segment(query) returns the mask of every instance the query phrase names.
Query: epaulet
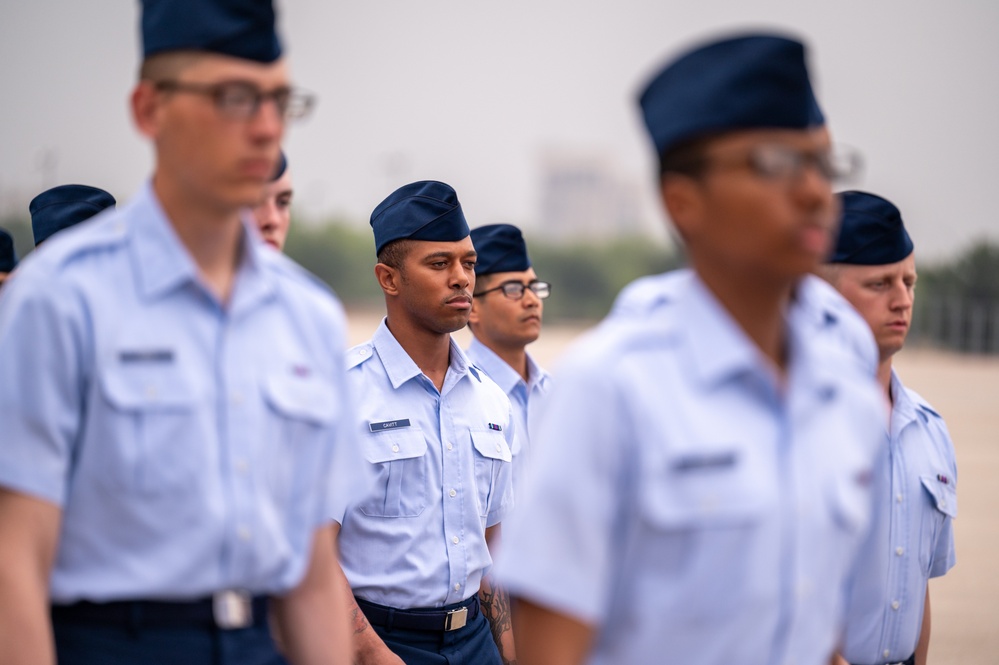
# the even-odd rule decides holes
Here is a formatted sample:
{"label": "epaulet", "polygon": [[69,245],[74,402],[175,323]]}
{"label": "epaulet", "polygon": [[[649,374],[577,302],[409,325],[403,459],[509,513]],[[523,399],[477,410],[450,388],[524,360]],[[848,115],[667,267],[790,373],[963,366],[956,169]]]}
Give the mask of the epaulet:
{"label": "epaulet", "polygon": [[310,286],[327,295],[336,296],[329,285],[315,275],[281,252],[269,250],[262,254],[269,268],[299,283]]}
{"label": "epaulet", "polygon": [[905,389],[909,396],[915,404],[917,408],[920,411],[942,420],[942,416],[920,395],[915,391],[907,387]]}
{"label": "epaulet", "polygon": [[347,350],[345,355],[346,359],[346,366],[348,370],[358,366],[373,356],[374,352],[372,343],[369,341],[357,345]]}

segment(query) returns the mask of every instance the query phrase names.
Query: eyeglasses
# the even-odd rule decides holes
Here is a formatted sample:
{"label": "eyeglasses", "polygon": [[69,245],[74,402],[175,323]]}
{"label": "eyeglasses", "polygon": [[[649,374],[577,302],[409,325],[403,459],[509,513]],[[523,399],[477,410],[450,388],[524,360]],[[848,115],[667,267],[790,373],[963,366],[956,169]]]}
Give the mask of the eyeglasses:
{"label": "eyeglasses", "polygon": [[309,115],[316,102],[315,95],[304,91],[287,87],[282,87],[267,92],[261,91],[255,84],[245,81],[226,81],[210,84],[165,80],[154,83],[157,90],[169,92],[183,92],[203,95],[211,98],[217,110],[228,118],[236,120],[246,120],[255,116],[265,100],[273,100],[280,116],[287,120],[301,119]]}
{"label": "eyeglasses", "polygon": [[516,281],[510,281],[504,282],[498,286],[472,295],[475,297],[479,297],[495,291],[501,291],[505,297],[514,300],[519,300],[523,298],[526,289],[530,289],[535,296],[542,300],[547,299],[551,293],[551,285],[547,282],[535,280],[527,284]]}
{"label": "eyeglasses", "polygon": [[[812,166],[829,182],[839,184],[854,180],[862,170],[863,161],[859,152],[847,146],[837,145],[828,150],[816,152],[800,150],[787,145],[776,143],[763,143],[753,147],[745,154],[727,163],[739,166],[747,166],[758,176],[771,180],[793,181],[799,179],[807,166]],[[726,160],[709,158],[708,165],[725,165]]]}

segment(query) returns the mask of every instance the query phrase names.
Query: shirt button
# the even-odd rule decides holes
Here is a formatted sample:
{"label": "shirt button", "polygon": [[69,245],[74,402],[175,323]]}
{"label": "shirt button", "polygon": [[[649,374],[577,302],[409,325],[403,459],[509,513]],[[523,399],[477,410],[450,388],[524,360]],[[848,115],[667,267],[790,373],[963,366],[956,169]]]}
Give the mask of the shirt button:
{"label": "shirt button", "polygon": [[157,389],[155,385],[148,385],[145,390],[146,397],[152,399],[157,397],[158,393]]}
{"label": "shirt button", "polygon": [[904,550],[902,547],[898,547],[897,549],[896,547],[896,553],[898,556],[902,556],[904,552]]}
{"label": "shirt button", "polygon": [[237,391],[232,394],[232,403],[237,406],[241,405],[244,400],[243,394]]}
{"label": "shirt button", "polygon": [[459,591],[461,587],[460,583],[455,583],[454,587],[455,591]]}
{"label": "shirt button", "polygon": [[902,493],[901,495],[900,493],[896,495],[896,499],[897,503],[901,503],[902,501]]}
{"label": "shirt button", "polygon": [[884,658],[888,658],[890,654],[890,651],[887,649],[886,648],[883,652],[883,656]]}
{"label": "shirt button", "polygon": [[239,527],[237,534],[240,540],[245,542],[250,540],[252,535],[249,529],[245,527]]}
{"label": "shirt button", "polygon": [[449,442],[446,445],[447,450],[449,450],[449,451],[453,449],[453,444]]}
{"label": "shirt button", "polygon": [[392,450],[394,453],[398,453],[400,449],[398,445],[393,443]]}
{"label": "shirt button", "polygon": [[891,605],[893,610],[898,610],[900,606],[900,605],[899,601],[895,600],[896,601],[893,601]]}
{"label": "shirt button", "polygon": [[242,473],[247,471],[249,465],[245,459],[237,459],[235,463],[235,467],[238,471]]}
{"label": "shirt button", "polygon": [[452,489],[449,492],[449,496],[453,498],[454,497],[455,497],[457,493],[456,490]]}
{"label": "shirt button", "polygon": [[455,536],[451,539],[454,544],[458,544],[460,541],[459,537]]}

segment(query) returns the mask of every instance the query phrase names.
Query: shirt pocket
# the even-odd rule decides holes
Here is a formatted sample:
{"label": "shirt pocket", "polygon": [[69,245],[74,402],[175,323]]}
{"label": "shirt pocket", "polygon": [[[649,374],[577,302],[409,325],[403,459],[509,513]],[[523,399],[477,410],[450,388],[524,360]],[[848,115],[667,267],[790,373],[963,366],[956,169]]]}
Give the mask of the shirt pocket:
{"label": "shirt pocket", "polygon": [[399,428],[364,434],[364,456],[374,469],[375,479],[370,494],[359,506],[359,510],[366,515],[376,517],[414,517],[420,515],[427,506],[430,490],[427,484],[428,447],[421,429]]}
{"label": "shirt pocket", "polygon": [[645,476],[639,499],[640,509],[651,527],[661,530],[713,529],[751,524],[759,520],[773,492],[765,484],[766,475],[758,468],[759,461],[742,449],[719,448],[668,456],[657,462],[650,473]]}
{"label": "shirt pocket", "polygon": [[630,539],[633,553],[623,565],[643,571],[645,592],[656,597],[657,610],[679,622],[697,622],[751,610],[776,592],[776,567],[772,566],[777,550],[770,544],[779,538],[778,521],[772,517],[778,510],[774,468],[767,469],[763,454],[746,446],[705,446],[683,452],[673,452],[645,461],[635,499],[640,526]]}
{"label": "shirt pocket", "polygon": [[281,374],[277,374],[264,378],[262,392],[266,404],[264,433],[255,466],[264,468],[268,492],[284,510],[297,506],[303,508],[309,504],[308,497],[322,498],[323,494],[319,489],[325,487],[330,480],[327,476],[331,471],[328,462],[333,439],[332,424],[337,420],[340,408],[333,385],[317,377],[306,378]]}
{"label": "shirt pocket", "polygon": [[925,574],[929,572],[932,566],[937,543],[946,520],[955,518],[957,514],[957,495],[952,479],[945,483],[939,475],[920,475],[920,482],[925,491],[919,505],[921,510],[920,564]]}
{"label": "shirt pocket", "polygon": [[92,455],[100,470],[99,481],[116,490],[149,495],[186,493],[204,484],[203,468],[215,464],[202,421],[201,404],[204,397],[191,373],[174,364],[152,363],[148,365],[121,365],[103,369],[99,379],[100,390],[110,410],[92,415],[91,449],[84,454]]}
{"label": "shirt pocket", "polygon": [[512,459],[512,453],[504,435],[500,431],[492,430],[471,430],[470,434],[474,450],[474,466],[479,516],[487,517],[489,513],[498,508],[502,499],[503,488],[499,486],[498,479],[504,464],[509,464]]}

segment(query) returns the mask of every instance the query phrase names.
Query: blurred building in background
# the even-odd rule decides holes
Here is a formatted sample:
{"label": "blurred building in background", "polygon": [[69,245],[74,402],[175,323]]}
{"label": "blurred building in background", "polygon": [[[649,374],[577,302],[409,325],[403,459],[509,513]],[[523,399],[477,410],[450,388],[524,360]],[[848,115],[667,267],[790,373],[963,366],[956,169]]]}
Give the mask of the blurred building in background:
{"label": "blurred building in background", "polygon": [[541,156],[538,183],[540,198],[537,224],[531,228],[532,235],[555,242],[583,242],[623,236],[649,235],[651,225],[645,221],[640,206],[641,197],[637,185],[621,175],[611,159],[604,155],[563,149],[549,149]]}

